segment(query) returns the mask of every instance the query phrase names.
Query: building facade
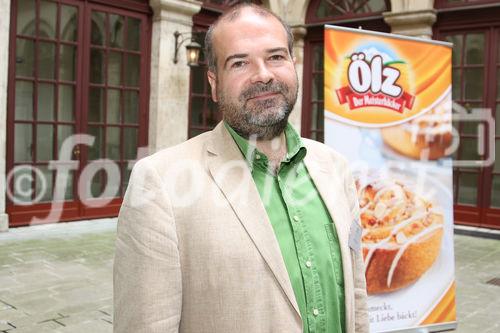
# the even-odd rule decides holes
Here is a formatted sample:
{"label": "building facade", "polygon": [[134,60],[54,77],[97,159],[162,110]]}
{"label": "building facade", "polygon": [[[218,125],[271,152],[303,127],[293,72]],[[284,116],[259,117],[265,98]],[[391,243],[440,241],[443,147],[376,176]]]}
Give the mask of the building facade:
{"label": "building facade", "polygon": [[[221,118],[210,98],[203,53],[198,67],[188,67],[184,47],[191,38],[201,44],[208,26],[234,1],[228,0],[50,0],[0,0],[0,11],[3,15],[0,25],[0,173],[4,179],[0,193],[0,228],[5,231],[10,227],[39,223],[116,216],[135,160],[149,153],[177,144],[214,127]],[[453,99],[467,110],[478,107],[498,120],[500,116],[500,1],[480,0],[386,0],[254,0],[256,4],[269,8],[291,25],[295,39],[294,52],[300,84],[299,97],[290,120],[303,136],[323,141],[323,27],[326,23],[453,42]],[[500,229],[500,161],[490,166],[454,169],[455,223]],[[500,126],[495,126],[494,145],[476,130],[478,123],[455,124],[460,134],[460,146],[456,158],[479,160],[495,151],[500,156]],[[184,41],[176,53],[175,32],[181,33],[179,41]]]}

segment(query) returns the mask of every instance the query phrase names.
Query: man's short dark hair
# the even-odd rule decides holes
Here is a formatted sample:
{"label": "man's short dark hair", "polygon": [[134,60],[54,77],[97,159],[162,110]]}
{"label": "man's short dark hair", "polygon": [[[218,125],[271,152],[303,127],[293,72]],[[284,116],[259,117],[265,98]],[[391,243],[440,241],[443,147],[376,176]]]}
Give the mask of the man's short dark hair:
{"label": "man's short dark hair", "polygon": [[216,73],[217,65],[217,61],[213,46],[213,33],[219,22],[226,20],[231,21],[237,18],[240,14],[242,9],[250,7],[258,14],[262,16],[271,16],[277,19],[282,25],[287,35],[288,47],[290,55],[293,55],[293,43],[294,39],[291,29],[287,23],[277,15],[268,9],[251,3],[241,3],[232,7],[221,15],[209,28],[205,37],[205,57],[207,61],[209,71]]}

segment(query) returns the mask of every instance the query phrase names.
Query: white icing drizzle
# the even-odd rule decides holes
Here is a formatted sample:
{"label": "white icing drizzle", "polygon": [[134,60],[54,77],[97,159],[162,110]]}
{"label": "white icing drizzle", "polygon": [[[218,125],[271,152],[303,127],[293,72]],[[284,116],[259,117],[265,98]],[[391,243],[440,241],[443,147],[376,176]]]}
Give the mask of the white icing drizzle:
{"label": "white icing drizzle", "polygon": [[425,142],[433,142],[436,136],[446,134],[452,132],[452,115],[449,111],[452,105],[448,102],[442,103],[427,113],[416,118],[402,125],[405,130],[410,133],[412,142],[416,143],[419,136],[423,136]]}
{"label": "white icing drizzle", "polygon": [[[400,223],[394,227],[389,237],[387,237],[376,243],[368,244],[364,244],[365,247],[369,249],[368,255],[366,257],[364,261],[365,263],[365,267],[369,267],[368,266],[374,253],[377,249],[381,249],[385,245],[390,242],[393,236],[397,234],[403,228],[415,221],[424,218],[426,215],[426,213],[420,213],[405,220]],[[363,234],[368,233],[368,230],[363,230]]]}
{"label": "white icing drizzle", "polygon": [[390,287],[392,282],[393,275],[398,264],[400,259],[408,247],[417,240],[430,233],[438,229],[443,228],[443,226],[438,224],[439,225],[434,225],[430,227],[422,232],[410,238],[398,251],[391,264],[391,266],[388,273],[387,280],[387,287]]}
{"label": "white icing drizzle", "polygon": [[[410,192],[402,182],[385,178],[381,179],[377,179],[371,176],[363,180],[358,179],[358,194],[361,201],[366,203],[361,207],[360,214],[368,214],[378,221],[383,221],[387,223],[391,223],[391,221],[385,221],[389,215],[397,211],[408,213],[411,216],[403,220],[394,225],[388,237],[372,243],[364,243],[363,246],[368,252],[364,260],[366,269],[368,268],[375,253],[379,249],[397,249],[397,252],[392,261],[387,277],[387,287],[391,286],[394,273],[401,258],[409,246],[430,233],[444,227],[440,224],[432,225],[426,228],[421,232],[411,237],[407,238],[406,234],[400,234],[402,230],[416,221],[424,220],[431,214],[435,213],[428,201],[417,195],[409,196],[405,193]],[[366,202],[365,195],[368,185],[376,192],[372,201]],[[368,227],[363,229],[362,236],[363,239],[372,232],[372,228]],[[393,193],[388,199],[381,199],[388,191]],[[398,215],[391,216],[391,220],[398,219]],[[397,244],[392,244],[395,237]]]}

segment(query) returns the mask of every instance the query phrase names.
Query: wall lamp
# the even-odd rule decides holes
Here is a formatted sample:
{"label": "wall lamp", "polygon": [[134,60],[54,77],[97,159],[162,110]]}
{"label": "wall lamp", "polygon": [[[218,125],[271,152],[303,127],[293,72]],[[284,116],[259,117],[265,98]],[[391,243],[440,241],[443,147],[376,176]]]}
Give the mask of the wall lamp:
{"label": "wall lamp", "polygon": [[175,50],[173,62],[177,65],[178,59],[178,53],[181,46],[186,41],[190,40],[190,43],[186,45],[187,57],[188,66],[192,67],[199,65],[199,57],[201,49],[201,45],[193,39],[193,34],[188,32],[186,33],[181,33],[175,30],[174,34],[175,42]]}

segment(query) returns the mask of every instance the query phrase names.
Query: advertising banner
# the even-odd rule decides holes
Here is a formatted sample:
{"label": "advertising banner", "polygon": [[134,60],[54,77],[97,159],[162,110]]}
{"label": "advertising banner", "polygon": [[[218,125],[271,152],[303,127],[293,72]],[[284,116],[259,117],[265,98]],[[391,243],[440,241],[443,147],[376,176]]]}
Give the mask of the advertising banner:
{"label": "advertising banner", "polygon": [[453,238],[453,221],[452,170],[449,156],[452,152],[451,44],[447,43],[333,26],[325,26],[324,96],[325,110],[325,143],[349,158],[357,188],[360,205],[360,221],[363,227],[362,242],[369,299],[369,312],[371,332],[415,331],[438,331],[455,327],[456,316]]}

